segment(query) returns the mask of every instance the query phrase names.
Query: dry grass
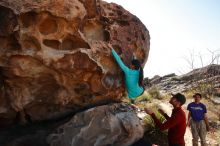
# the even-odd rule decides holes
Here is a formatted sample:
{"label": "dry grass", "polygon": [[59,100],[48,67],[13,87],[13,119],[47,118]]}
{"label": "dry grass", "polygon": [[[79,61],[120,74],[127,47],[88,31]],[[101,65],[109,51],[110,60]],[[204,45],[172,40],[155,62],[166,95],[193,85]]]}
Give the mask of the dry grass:
{"label": "dry grass", "polygon": [[160,93],[160,91],[158,87],[155,86],[151,86],[153,87],[150,87],[147,91],[149,94],[151,98],[156,99],[163,99],[163,97]]}

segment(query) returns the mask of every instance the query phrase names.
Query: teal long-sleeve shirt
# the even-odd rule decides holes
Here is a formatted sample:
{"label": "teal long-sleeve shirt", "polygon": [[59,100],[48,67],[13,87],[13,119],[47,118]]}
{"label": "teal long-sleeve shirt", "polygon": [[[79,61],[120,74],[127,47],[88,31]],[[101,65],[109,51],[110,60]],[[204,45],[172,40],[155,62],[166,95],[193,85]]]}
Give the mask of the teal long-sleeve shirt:
{"label": "teal long-sleeve shirt", "polygon": [[139,70],[133,70],[127,67],[123,62],[120,57],[114,49],[112,49],[112,54],[115,59],[122,70],[124,72],[125,76],[125,82],[128,94],[128,97],[131,98],[135,98],[139,96],[143,93],[144,90],[143,87],[139,86]]}

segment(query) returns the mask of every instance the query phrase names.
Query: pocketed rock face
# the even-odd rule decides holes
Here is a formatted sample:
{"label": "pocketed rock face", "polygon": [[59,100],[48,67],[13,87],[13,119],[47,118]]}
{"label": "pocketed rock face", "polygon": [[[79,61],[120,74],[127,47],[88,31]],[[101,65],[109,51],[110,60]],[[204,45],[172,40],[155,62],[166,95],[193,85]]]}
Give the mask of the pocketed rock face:
{"label": "pocketed rock face", "polygon": [[79,113],[74,116],[71,120],[58,128],[55,133],[50,134],[47,139],[47,142],[52,146],[80,146],[78,145],[87,146],[106,146],[110,145],[119,146],[130,146],[136,141],[143,137],[144,129],[140,121],[135,113],[131,110],[129,106],[121,104],[114,104],[110,105],[106,105],[92,108],[84,112]]}
{"label": "pocketed rock face", "polygon": [[98,0],[37,0],[0,0],[0,80],[1,84],[0,101],[0,125],[6,123],[10,123],[19,118],[21,122],[52,119],[60,117],[73,111],[86,107],[120,100],[120,93],[124,93],[123,79],[123,75],[111,55],[111,46],[113,46],[128,66],[133,55],[142,61],[143,67],[148,57],[150,39],[148,31],[138,18],[131,14],[120,6],[112,3],[111,4]]}

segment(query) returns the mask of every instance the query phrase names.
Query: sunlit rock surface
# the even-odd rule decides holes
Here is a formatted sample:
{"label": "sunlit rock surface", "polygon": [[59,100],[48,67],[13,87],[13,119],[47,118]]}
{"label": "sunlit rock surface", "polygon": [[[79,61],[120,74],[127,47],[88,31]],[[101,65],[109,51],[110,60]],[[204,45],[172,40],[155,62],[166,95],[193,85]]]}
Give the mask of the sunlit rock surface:
{"label": "sunlit rock surface", "polygon": [[148,57],[150,36],[148,31],[138,18],[122,8],[121,6],[111,3],[98,0],[8,0],[0,0],[0,84],[1,88],[0,97],[0,125],[13,123],[15,120],[24,123],[30,121],[37,121],[58,118],[67,114],[85,107],[108,103],[112,101],[119,101],[125,90],[123,83],[123,75],[113,58],[111,54],[111,45],[120,55],[128,66],[133,56],[141,60],[143,67],[146,62]]}
{"label": "sunlit rock surface", "polygon": [[121,104],[114,104],[110,105],[106,105],[93,108],[81,113],[76,114],[70,121],[63,125],[58,128],[55,133],[50,134],[47,139],[48,143],[52,146],[80,146],[78,145],[87,146],[106,146],[110,145],[117,146],[129,146],[139,139],[143,137],[144,131],[144,127],[142,126],[140,121],[136,114],[132,110],[129,106]]}

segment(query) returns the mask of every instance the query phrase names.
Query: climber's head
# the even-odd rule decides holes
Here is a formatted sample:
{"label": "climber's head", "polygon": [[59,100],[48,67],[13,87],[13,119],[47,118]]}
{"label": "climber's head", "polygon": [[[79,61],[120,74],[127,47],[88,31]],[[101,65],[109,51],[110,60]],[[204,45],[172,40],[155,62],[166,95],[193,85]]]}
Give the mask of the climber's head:
{"label": "climber's head", "polygon": [[139,86],[143,86],[143,69],[139,60],[135,59],[134,58],[131,62],[131,69],[138,70],[139,70]]}
{"label": "climber's head", "polygon": [[132,69],[139,70],[141,66],[140,61],[136,59],[134,59],[131,61],[131,65]]}

